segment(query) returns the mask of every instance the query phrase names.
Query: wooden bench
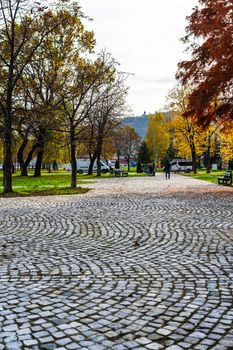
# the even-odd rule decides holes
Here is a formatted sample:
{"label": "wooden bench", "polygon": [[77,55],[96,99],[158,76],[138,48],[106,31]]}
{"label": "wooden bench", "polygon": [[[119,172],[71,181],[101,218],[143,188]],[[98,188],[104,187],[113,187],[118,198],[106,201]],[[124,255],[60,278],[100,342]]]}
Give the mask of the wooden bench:
{"label": "wooden bench", "polygon": [[218,177],[218,183],[224,185],[228,185],[228,182],[230,186],[232,183],[232,175],[231,171],[226,171],[225,173],[224,171],[224,176],[222,177]]}
{"label": "wooden bench", "polygon": [[125,171],[120,169],[115,169],[114,172],[115,177],[116,176],[120,176],[124,177],[128,176],[128,172]]}

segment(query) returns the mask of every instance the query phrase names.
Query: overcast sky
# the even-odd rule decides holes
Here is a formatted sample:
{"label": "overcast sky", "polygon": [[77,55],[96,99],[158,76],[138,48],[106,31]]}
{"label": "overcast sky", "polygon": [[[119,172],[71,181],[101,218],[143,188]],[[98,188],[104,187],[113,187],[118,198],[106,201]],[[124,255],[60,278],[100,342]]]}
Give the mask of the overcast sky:
{"label": "overcast sky", "polygon": [[152,113],[157,110],[162,110],[166,100],[166,96],[168,92],[175,84],[175,74],[178,62],[186,57],[184,52],[185,47],[179,39],[185,35],[185,27],[187,24],[185,17],[191,14],[193,7],[197,4],[198,0],[146,0],[142,1],[138,0],[80,0],[79,2],[85,14],[91,17],[94,20],[85,26],[94,31],[97,42],[97,50],[105,48],[121,65],[120,70],[133,73],[128,80],[130,90],[128,101],[134,115],[141,115],[144,111]]}

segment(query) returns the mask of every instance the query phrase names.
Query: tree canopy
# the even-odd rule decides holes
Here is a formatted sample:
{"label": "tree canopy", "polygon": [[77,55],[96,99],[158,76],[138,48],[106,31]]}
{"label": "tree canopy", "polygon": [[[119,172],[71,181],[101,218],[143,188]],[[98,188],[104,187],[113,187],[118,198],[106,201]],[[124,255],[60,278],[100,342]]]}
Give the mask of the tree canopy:
{"label": "tree canopy", "polygon": [[190,60],[180,62],[178,66],[177,78],[185,85],[188,83],[192,85],[193,89],[189,96],[189,109],[186,115],[194,115],[199,124],[203,126],[208,125],[211,121],[221,119],[233,121],[233,98],[232,94],[233,88],[233,42],[232,38],[233,28],[233,22],[232,18],[233,8],[233,4],[232,0],[199,0],[199,6],[194,7],[192,15],[188,17],[188,25],[186,29],[187,34],[182,40],[188,46],[188,50],[191,51],[192,56]]}

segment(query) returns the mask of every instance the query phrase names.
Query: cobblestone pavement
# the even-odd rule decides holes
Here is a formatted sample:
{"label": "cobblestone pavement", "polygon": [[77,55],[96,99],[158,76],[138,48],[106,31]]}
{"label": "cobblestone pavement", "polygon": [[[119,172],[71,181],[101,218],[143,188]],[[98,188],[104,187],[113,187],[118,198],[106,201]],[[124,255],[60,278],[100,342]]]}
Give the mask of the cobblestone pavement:
{"label": "cobblestone pavement", "polygon": [[233,283],[233,190],[182,176],[174,176],[166,182],[161,174],[155,177],[139,178],[119,178],[100,180],[91,186],[95,189],[84,195],[18,199],[0,199],[0,349],[55,349],[64,350],[81,349],[86,350],[163,349],[176,350],[183,349],[214,350],[233,349],[233,312],[232,305]]}

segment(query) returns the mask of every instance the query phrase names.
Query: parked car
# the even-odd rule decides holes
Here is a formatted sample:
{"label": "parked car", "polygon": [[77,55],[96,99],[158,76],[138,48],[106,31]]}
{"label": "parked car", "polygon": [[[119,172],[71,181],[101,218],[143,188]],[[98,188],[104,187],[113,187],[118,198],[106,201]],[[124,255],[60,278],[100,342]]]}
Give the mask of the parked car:
{"label": "parked car", "polygon": [[108,161],[108,166],[111,167],[115,167],[115,161],[110,161],[112,160]]}
{"label": "parked car", "polygon": [[[90,160],[88,159],[76,159],[77,167],[77,173],[82,174],[85,172],[89,172],[88,171],[90,164]],[[108,172],[109,172],[109,166],[107,165],[102,161],[100,161],[101,163],[101,172],[104,174]],[[71,164],[69,163],[64,165],[64,169],[67,171],[71,171]],[[97,161],[95,161],[93,168],[94,173],[96,170],[97,172]]]}
{"label": "parked car", "polygon": [[192,171],[192,167],[193,165],[192,161],[183,159],[174,159],[176,160],[172,160],[171,165],[171,171],[174,172],[184,171],[185,172],[190,172]]}

